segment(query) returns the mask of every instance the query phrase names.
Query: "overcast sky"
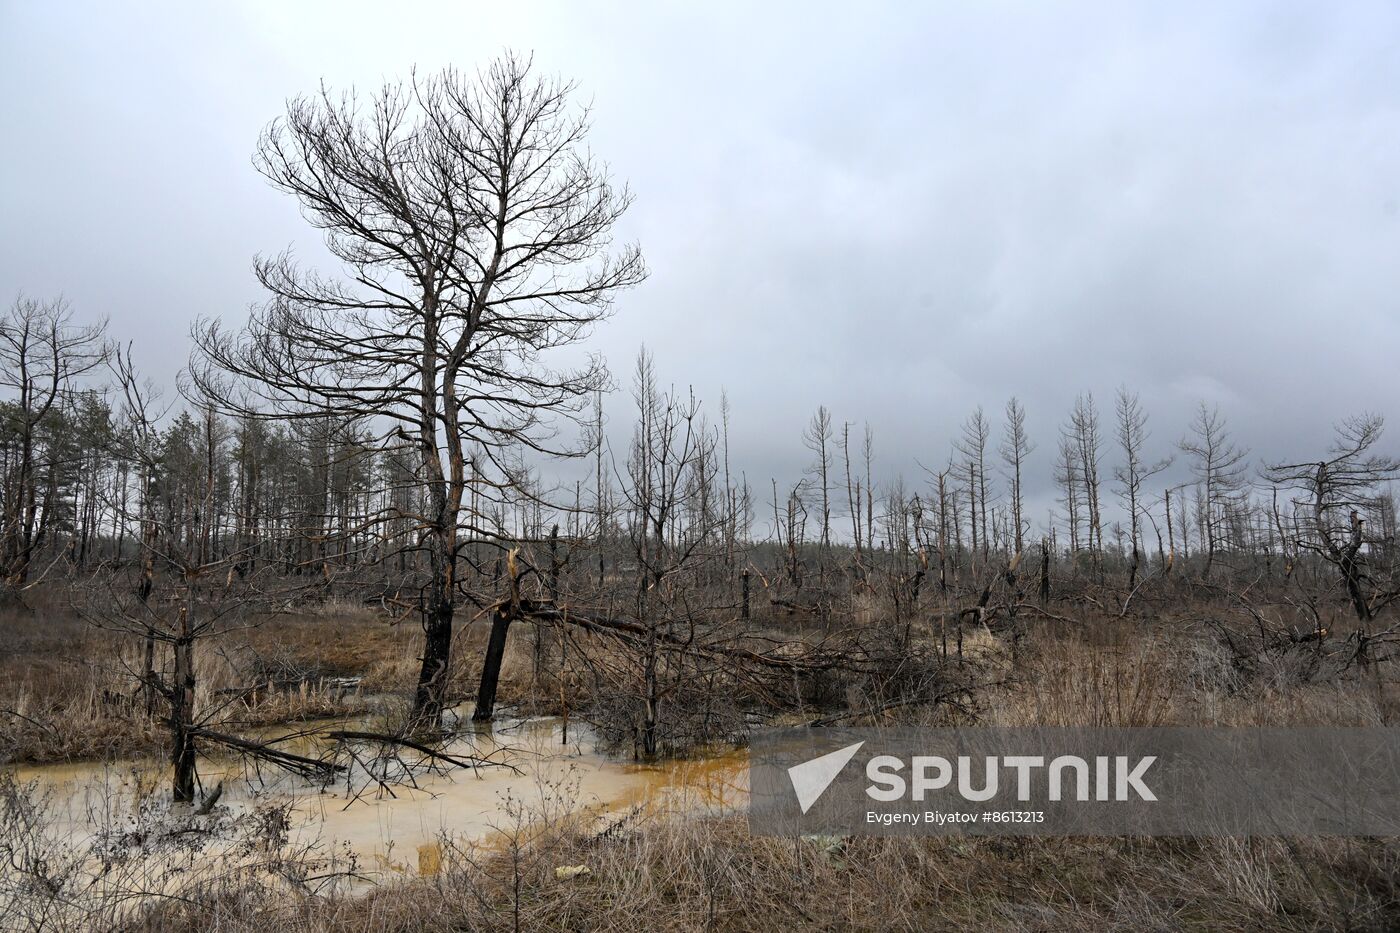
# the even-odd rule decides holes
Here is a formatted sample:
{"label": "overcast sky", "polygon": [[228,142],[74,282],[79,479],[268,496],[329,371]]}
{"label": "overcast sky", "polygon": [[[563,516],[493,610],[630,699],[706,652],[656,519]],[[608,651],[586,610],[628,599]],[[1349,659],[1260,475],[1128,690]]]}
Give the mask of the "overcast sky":
{"label": "overcast sky", "polygon": [[733,457],[758,487],[802,470],[801,427],[816,405],[874,427],[882,472],[919,476],[915,458],[936,464],[968,411],[981,403],[995,419],[1011,394],[1024,400],[1038,450],[1034,487],[1047,487],[1056,432],[1077,392],[1093,391],[1108,415],[1119,383],[1142,393],[1161,453],[1180,437],[1198,400],[1218,404],[1256,457],[1312,455],[1337,417],[1367,409],[1394,414],[1400,312],[1400,5],[1392,3],[900,4],[559,4],[395,3],[89,4],[0,1],[0,295],[67,296],[81,316],[107,316],[153,377],[170,382],[187,354],[189,323],[202,314],[236,320],[258,296],[251,258],[290,246],[311,255],[317,241],[289,199],[270,190],[249,164],[258,130],[282,112],[287,97],[327,84],[368,88],[418,68],[477,65],[505,48],[534,53],[537,67],[574,79],[596,108],[592,147],[637,194],[622,235],[640,241],[652,273],[592,339],[623,383],[644,341],[666,380],[690,385],[717,410],[721,386],[733,401]]}

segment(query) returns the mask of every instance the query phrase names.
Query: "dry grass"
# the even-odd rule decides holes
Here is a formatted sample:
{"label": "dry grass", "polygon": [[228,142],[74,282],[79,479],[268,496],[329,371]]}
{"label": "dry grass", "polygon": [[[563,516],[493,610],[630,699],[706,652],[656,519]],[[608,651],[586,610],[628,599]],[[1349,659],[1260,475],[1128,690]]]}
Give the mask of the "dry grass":
{"label": "dry grass", "polygon": [[[208,903],[168,905],[139,929],[158,931],[206,930],[233,933],[279,930],[355,931],[556,930],[732,930],[785,929],[918,930],[1238,930],[1393,929],[1397,918],[1397,848],[1376,841],[1194,840],[953,838],[909,840],[873,838],[788,840],[750,836],[742,818],[702,819],[664,816],[622,838],[606,842],[565,830],[536,839],[529,854],[504,846],[485,858],[445,859],[438,874],[350,899],[216,900]],[[588,875],[560,880],[555,867],[587,865]]]}
{"label": "dry grass", "polygon": [[[197,708],[213,713],[224,726],[235,730],[364,713],[374,697],[409,694],[419,672],[422,634],[413,622],[390,624],[379,614],[358,604],[331,600],[297,614],[268,617],[201,641],[196,648]],[[0,764],[122,758],[160,753],[163,738],[161,724],[146,717],[137,679],[144,645],[137,638],[92,628],[60,601],[38,594],[31,612],[9,611],[0,616],[0,693]],[[500,688],[500,702],[550,712],[560,704],[556,689],[540,692],[533,676],[533,656],[527,629],[522,626],[510,640]],[[474,695],[489,626],[480,620],[460,626],[455,637],[448,696],[458,701]],[[359,678],[359,687],[347,691],[326,682],[338,678]],[[167,662],[164,646],[158,648],[157,669]],[[245,695],[239,688],[259,686]]]}
{"label": "dry grass", "polygon": [[[200,642],[196,649],[197,707],[233,729],[360,713],[373,694],[408,690],[417,674],[419,631],[411,624],[392,626],[358,605],[327,603],[300,615],[265,618]],[[8,649],[0,654],[0,763],[122,758],[158,753],[163,739],[161,724],[147,717],[138,681],[144,645],[137,638],[92,628],[60,602],[44,602],[41,594],[32,612],[9,611],[0,617],[0,640]],[[344,690],[326,683],[329,678],[361,677],[359,689]],[[156,668],[168,665],[167,648],[158,645]],[[455,688],[465,693],[466,677]]]}
{"label": "dry grass", "polygon": [[984,724],[1015,726],[1042,725],[1109,727],[1192,726],[1382,726],[1400,722],[1400,683],[1390,665],[1323,677],[1279,676],[1280,667],[1303,667],[1309,648],[1271,659],[1251,675],[1236,670],[1212,632],[1185,624],[1147,629],[1131,621],[1086,619],[1082,625],[1070,630],[1057,623],[1032,630],[1019,663],[1013,665],[1004,650],[998,661],[1008,682],[1005,687],[984,696]]}
{"label": "dry grass", "polygon": [[[751,836],[741,817],[697,818],[662,813],[604,841],[564,821],[520,844],[446,848],[433,874],[355,896],[316,896],[228,883],[187,900],[162,902],[131,929],[158,931],[428,931],[516,929],[685,930],[817,929],[1082,930],[1383,930],[1400,928],[1400,845],[1395,840],[1050,838],[778,839]],[[1049,622],[1032,626],[1016,654],[988,634],[969,632],[965,646],[990,682],[972,712],[954,715],[996,725],[1382,725],[1395,723],[1400,694],[1389,666],[1320,675],[1303,651],[1274,654],[1245,670],[1210,631],[1185,621],[1140,622],[1087,618],[1075,626]],[[349,607],[327,607],[301,618],[275,620],[240,636],[238,650],[337,675],[363,674],[366,690],[403,689],[416,674],[416,627],[390,627]],[[102,648],[59,619],[50,633],[29,626],[23,698],[31,714],[50,701],[74,660],[45,657],[43,647],[71,638],[77,658]],[[521,629],[511,636],[501,700],[547,707],[550,697],[537,695],[530,637]],[[60,695],[73,719],[93,724],[104,720],[98,693]],[[293,718],[329,700],[309,690],[266,709],[268,718]],[[474,625],[458,639],[459,657],[478,658],[486,626]],[[948,711],[904,708],[894,714],[906,720],[940,722]],[[474,665],[458,663],[453,690],[468,694],[474,685]],[[210,686],[229,676],[217,653],[206,653]],[[560,880],[553,870],[566,865],[587,865],[586,876]]]}

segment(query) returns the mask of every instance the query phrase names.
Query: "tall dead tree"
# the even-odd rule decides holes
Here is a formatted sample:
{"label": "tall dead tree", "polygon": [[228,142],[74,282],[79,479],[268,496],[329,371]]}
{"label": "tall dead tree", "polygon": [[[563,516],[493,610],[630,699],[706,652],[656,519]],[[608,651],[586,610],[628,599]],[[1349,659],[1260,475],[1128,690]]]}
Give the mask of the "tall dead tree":
{"label": "tall dead tree", "polygon": [[831,469],[833,433],[831,415],[826,406],[818,406],[803,434],[803,442],[816,459],[809,468],[809,474],[818,482],[820,499],[820,543],[824,549],[830,547],[831,510],[830,505],[830,473]]}
{"label": "tall dead tree", "polygon": [[1086,536],[1086,544],[1097,567],[1103,547],[1099,467],[1102,444],[1098,411],[1091,393],[1077,397],[1064,433],[1070,442],[1070,451],[1077,461],[1076,475],[1082,486],[1082,512]]}
{"label": "tall dead tree", "polygon": [[693,637],[697,620],[680,583],[682,575],[702,563],[706,543],[719,522],[707,509],[697,507],[705,496],[703,464],[713,457],[719,439],[700,416],[700,403],[692,393],[686,397],[659,387],[650,355],[644,349],[638,358],[633,392],[639,415],[620,486],[629,511],[628,532],[638,572],[634,621],[644,631],[640,647],[641,685],[636,731],[640,753],[651,758],[660,750],[662,707],[670,692],[663,663],[662,643],[674,638],[674,627],[687,626]]}
{"label": "tall dead tree", "polygon": [[980,546],[984,562],[990,549],[989,533],[987,468],[986,463],[987,447],[991,437],[991,428],[980,405],[963,424],[961,437],[955,447],[963,456],[969,494],[969,515],[973,556],[975,561]]}
{"label": "tall dead tree", "polygon": [[1136,393],[1120,387],[1116,401],[1116,433],[1123,459],[1115,471],[1119,497],[1129,516],[1130,555],[1129,576],[1129,588],[1135,587],[1141,560],[1142,522],[1144,508],[1143,493],[1144,482],[1167,468],[1171,463],[1170,459],[1147,462],[1143,449],[1148,439],[1147,416]]}
{"label": "tall dead tree", "polygon": [[1061,490],[1061,501],[1065,508],[1071,555],[1077,554],[1080,548],[1081,507],[1081,473],[1080,462],[1077,450],[1071,439],[1062,432],[1059,443],[1055,472],[1055,480]]}
{"label": "tall dead tree", "polygon": [[855,564],[859,575],[861,565],[862,537],[860,524],[861,514],[859,480],[853,485],[851,469],[849,437],[850,422],[843,422],[842,443],[842,451],[845,473],[848,510],[851,518]]}
{"label": "tall dead tree", "polygon": [[936,474],[936,490],[938,506],[938,539],[939,583],[940,591],[945,593],[949,590],[950,528],[949,512],[951,505],[954,511],[956,507],[950,501],[948,480],[952,465]]}
{"label": "tall dead tree", "polygon": [[1014,528],[1012,533],[1015,554],[1020,554],[1024,547],[1024,535],[1027,525],[1024,514],[1023,472],[1026,460],[1034,448],[1025,431],[1025,408],[1014,396],[1006,405],[1006,423],[1000,450],[1006,472],[1010,496],[1011,517]]}
{"label": "tall dead tree", "polygon": [[1338,425],[1329,458],[1315,463],[1270,464],[1265,470],[1266,481],[1303,492],[1304,498],[1297,504],[1308,513],[1308,521],[1302,524],[1292,544],[1317,554],[1336,568],[1358,620],[1367,621],[1374,615],[1375,602],[1389,602],[1395,595],[1368,578],[1365,545],[1378,540],[1365,534],[1366,517],[1382,513],[1382,485],[1400,476],[1400,460],[1372,452],[1382,435],[1385,421],[1377,414],[1347,419]]}
{"label": "tall dead tree", "polygon": [[[1179,442],[1179,447],[1189,457],[1198,492],[1197,526],[1205,556],[1203,576],[1209,577],[1219,546],[1220,529],[1230,505],[1244,491],[1247,450],[1236,446],[1231,439],[1225,420],[1217,408],[1209,408],[1201,402],[1191,424],[1191,435]],[[1181,532],[1185,537],[1185,523],[1183,519]]]}
{"label": "tall dead tree", "polygon": [[[459,550],[471,538],[493,538],[493,531],[469,505],[473,498],[487,506],[515,486],[513,458],[523,449],[554,455],[581,452],[555,443],[557,418],[574,416],[606,377],[598,359],[559,369],[546,360],[550,350],[579,342],[607,312],[615,293],[643,279],[644,265],[635,246],[611,253],[613,227],[631,201],[586,150],[587,113],[571,106],[572,84],[533,75],[529,62],[507,55],[474,75],[449,69],[407,85],[390,83],[363,102],[352,93],[297,98],[260,139],[255,164],[275,188],[293,196],[345,271],[341,279],[298,266],[288,253],[256,261],[257,277],[270,297],[239,334],[208,320],[196,327],[195,386],[240,413],[266,417],[355,419],[374,430],[372,446],[410,452],[420,466],[422,508],[405,516],[397,504],[370,518],[378,522],[407,517],[428,566],[423,598],[424,647],[414,704],[419,721],[436,723],[444,702],[456,597]],[[477,451],[476,469],[468,471],[468,449]]]}
{"label": "tall dead tree", "polygon": [[[123,399],[118,418],[121,426],[112,449],[116,457],[134,471],[139,483],[136,518],[140,529],[138,543],[140,560],[135,590],[137,602],[143,606],[148,605],[154,586],[158,536],[160,528],[156,490],[162,468],[161,445],[157,425],[168,411],[159,404],[160,390],[152,383],[139,380],[129,346],[124,350],[118,346],[108,362]],[[148,715],[154,713],[159,695],[155,673],[156,630],[154,626],[143,626],[141,632],[143,642],[142,689]]]}
{"label": "tall dead tree", "polygon": [[867,422],[864,432],[864,438],[862,451],[865,469],[866,522],[865,523],[866,553],[874,551],[874,487],[872,472],[874,453],[873,447],[874,441],[873,430]]}
{"label": "tall dead tree", "polygon": [[725,546],[725,568],[733,568],[738,540],[738,515],[739,511],[738,492],[733,483],[730,468],[729,430],[731,407],[726,393],[722,388],[720,403],[722,458],[724,493],[722,528]]}

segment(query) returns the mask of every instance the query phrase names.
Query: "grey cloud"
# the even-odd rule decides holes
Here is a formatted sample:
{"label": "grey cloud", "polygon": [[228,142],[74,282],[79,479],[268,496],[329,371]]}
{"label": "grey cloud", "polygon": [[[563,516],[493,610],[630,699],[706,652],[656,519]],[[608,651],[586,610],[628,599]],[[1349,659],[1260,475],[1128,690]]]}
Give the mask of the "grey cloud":
{"label": "grey cloud", "polygon": [[463,4],[414,5],[388,16],[378,4],[256,4],[234,10],[11,3],[0,8],[4,147],[0,195],[0,293],[66,294],[83,314],[108,315],[153,375],[172,380],[190,320],[203,313],[235,318],[256,298],[250,258],[290,245],[314,260],[320,247],[291,204],[266,188],[248,164],[256,134],[290,95],[327,83],[368,87],[418,66],[477,63],[505,47],[534,50],[538,66],[573,77],[596,107],[595,149],[638,194],[623,233],[642,242],[654,274],[594,337],[624,383],[639,344],[653,348],[665,379],[694,386],[716,411],[721,385],[733,401],[733,456],[759,486],[802,469],[801,426],[817,404],[875,427],[882,472],[918,478],[916,459],[938,463],[964,415],[979,403],[995,418],[1013,393],[1026,403],[1037,451],[1032,486],[1045,498],[1055,431],[1077,392],[1093,390],[1107,413],[1119,383],[1141,391],[1163,452],[1183,431],[1198,398],[1218,402],[1260,457],[1318,449],[1333,418],[1362,409],[1387,410],[1394,395],[1400,262],[1400,11],[1390,4],[1173,4],[959,5],[915,10],[911,5],[532,5],[498,12]]}

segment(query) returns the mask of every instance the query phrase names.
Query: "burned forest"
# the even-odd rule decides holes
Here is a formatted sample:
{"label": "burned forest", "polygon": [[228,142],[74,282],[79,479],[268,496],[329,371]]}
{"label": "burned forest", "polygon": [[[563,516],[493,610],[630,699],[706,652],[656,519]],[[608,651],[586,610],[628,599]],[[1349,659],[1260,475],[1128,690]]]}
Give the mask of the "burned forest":
{"label": "burned forest", "polygon": [[[649,190],[613,162],[609,99],[530,54],[509,52],[347,84],[334,76],[281,91],[244,167],[313,248],[289,247],[271,224],[252,263],[249,306],[211,295],[182,313],[185,333],[158,336],[138,318],[16,278],[0,327],[0,930],[959,929],[1393,929],[1400,924],[1400,850],[1393,835],[763,834],[748,817],[759,736],[994,729],[1391,729],[1400,715],[1400,558],[1395,497],[1400,445],[1385,429],[1392,396],[1346,392],[1325,400],[1331,433],[1301,427],[1280,439],[1266,406],[1207,381],[1136,385],[1117,368],[1056,362],[1060,396],[1018,386],[1013,332],[959,345],[931,322],[916,338],[998,374],[1000,394],[975,397],[922,374],[897,411],[862,409],[863,383],[897,378],[899,348],[857,372],[831,372],[820,395],[794,373],[823,363],[774,353],[771,371],[712,380],[705,314],[693,315],[694,356],[653,340],[647,302],[691,246],[644,253],[656,215],[633,221]],[[821,322],[764,313],[759,285],[746,332],[724,334],[724,347]],[[602,352],[626,317],[628,356]]]}

